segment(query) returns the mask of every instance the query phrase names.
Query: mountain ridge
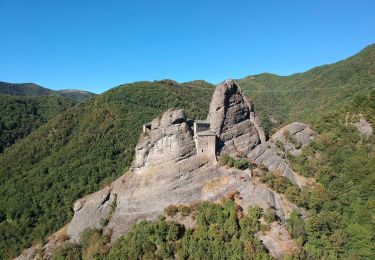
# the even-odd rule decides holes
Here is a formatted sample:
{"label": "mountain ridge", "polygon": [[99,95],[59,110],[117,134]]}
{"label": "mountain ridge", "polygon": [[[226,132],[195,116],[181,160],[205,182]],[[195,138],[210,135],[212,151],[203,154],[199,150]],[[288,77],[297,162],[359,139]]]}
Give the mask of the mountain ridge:
{"label": "mountain ridge", "polygon": [[0,81],[0,94],[15,96],[64,96],[72,99],[78,101],[82,101],[87,99],[96,95],[97,94],[87,91],[71,89],[58,90],[56,91],[43,87],[34,83],[9,83]]}

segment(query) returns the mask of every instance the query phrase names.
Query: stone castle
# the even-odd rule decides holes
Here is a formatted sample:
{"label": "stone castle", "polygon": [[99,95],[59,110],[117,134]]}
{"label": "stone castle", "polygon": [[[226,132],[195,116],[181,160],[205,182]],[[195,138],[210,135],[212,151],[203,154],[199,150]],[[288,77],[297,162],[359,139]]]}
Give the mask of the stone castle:
{"label": "stone castle", "polygon": [[[212,159],[212,160],[216,160],[216,134],[211,131],[210,128],[210,124],[208,121],[204,120],[188,120],[192,122],[193,122],[193,127],[195,147],[198,155],[204,155]],[[147,123],[143,125],[143,133],[147,133],[152,130],[151,129],[152,124],[151,123]]]}
{"label": "stone castle", "polygon": [[[260,143],[264,143],[266,140],[265,135],[260,125],[255,113],[253,104],[246,99],[242,92],[233,80],[226,80],[218,87],[219,91],[214,92],[220,94],[213,97],[210,108],[210,112],[207,120],[187,120],[192,127],[194,138],[196,153],[199,155],[204,155],[216,162],[216,157],[221,151],[225,143],[225,137],[223,141],[221,137],[222,130],[226,130],[226,135],[233,139],[239,132],[239,135],[244,135],[246,140],[245,145],[250,144],[249,148],[251,148]],[[152,121],[143,125],[143,133],[149,133],[152,129]],[[235,151],[238,152],[243,152],[242,149],[238,150],[236,144],[232,142],[231,146],[236,146],[226,150],[231,153]],[[226,121],[231,122],[223,129],[224,124],[223,117],[227,119]],[[237,129],[229,129],[230,125],[234,125],[238,123],[239,124]],[[241,114],[235,114],[240,110]],[[249,134],[249,129],[253,130]]]}

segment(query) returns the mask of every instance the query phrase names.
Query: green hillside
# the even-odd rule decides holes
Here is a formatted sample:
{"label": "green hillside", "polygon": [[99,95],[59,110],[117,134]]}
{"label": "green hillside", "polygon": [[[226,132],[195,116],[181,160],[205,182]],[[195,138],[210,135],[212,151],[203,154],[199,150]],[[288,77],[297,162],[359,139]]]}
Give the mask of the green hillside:
{"label": "green hillside", "polygon": [[48,234],[58,229],[66,223],[72,215],[72,203],[77,199],[98,189],[115,178],[124,173],[132,161],[134,148],[140,133],[142,124],[154,118],[169,108],[185,108],[189,117],[204,118],[208,112],[209,101],[214,89],[210,84],[178,84],[172,81],[166,80],[158,82],[141,82],[120,86],[76,106],[57,116],[5,151],[0,157],[0,258],[19,254],[20,250],[30,245],[31,241],[38,241]]}
{"label": "green hillside", "polygon": [[333,111],[352,101],[359,96],[365,96],[375,89],[375,44],[367,47],[359,53],[349,58],[339,62],[314,68],[306,72],[294,74],[290,76],[279,76],[271,74],[262,74],[253,76],[249,76],[239,80],[238,82],[247,95],[251,97],[254,101],[258,112],[262,117],[263,121],[266,125],[270,125],[269,118],[274,121],[272,126],[286,122],[299,121],[309,122],[319,114]]}
{"label": "green hillside", "polygon": [[17,84],[4,82],[0,82],[0,94],[10,95],[15,96],[43,96],[56,95],[55,91],[45,88],[33,83],[23,83]]}
{"label": "green hillside", "polygon": [[75,105],[74,101],[68,98],[53,96],[31,97],[0,95],[0,153],[2,153],[6,147],[8,147],[15,143],[16,141],[25,137],[32,131],[45,123],[51,118],[65,110]]}
{"label": "green hillside", "polygon": [[87,91],[75,90],[63,90],[55,91],[38,85],[33,83],[23,83],[17,84],[4,82],[0,82],[0,94],[6,95],[17,96],[60,96],[67,97],[73,100],[78,101],[83,101],[96,95],[95,94]]}

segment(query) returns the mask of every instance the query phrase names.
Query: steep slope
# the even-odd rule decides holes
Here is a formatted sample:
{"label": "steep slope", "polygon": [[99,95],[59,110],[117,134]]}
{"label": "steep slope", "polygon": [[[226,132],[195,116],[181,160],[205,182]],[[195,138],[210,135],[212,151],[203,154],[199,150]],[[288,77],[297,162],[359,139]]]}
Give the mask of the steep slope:
{"label": "steep slope", "polygon": [[30,133],[48,121],[48,120],[76,104],[73,100],[67,98],[55,96],[31,97],[0,95],[0,153],[2,153],[6,147],[10,146],[19,140],[25,137]]}
{"label": "steep slope", "polygon": [[330,65],[326,65],[314,68],[308,71],[287,76],[279,76],[271,74],[263,74],[246,77],[238,81],[245,93],[251,96],[257,106],[257,110],[263,121],[263,125],[267,126],[267,132],[275,125],[297,121],[307,122],[320,113],[332,112],[346,104],[351,102],[359,96],[367,96],[371,91],[375,89],[375,44],[367,47],[357,54],[349,58]]}
{"label": "steep slope", "polygon": [[17,84],[4,82],[0,82],[0,94],[15,96],[60,96],[67,97],[73,100],[78,101],[83,101],[95,96],[95,94],[87,91],[75,90],[63,90],[55,91],[38,85],[33,83],[23,83]]}
{"label": "steep slope", "polygon": [[79,105],[54,118],[22,140],[6,150],[0,157],[0,192],[1,196],[0,217],[0,225],[1,257],[18,255],[20,249],[56,230],[64,224],[72,215],[71,206],[74,200],[99,189],[103,184],[107,183],[123,173],[130,165],[139,133],[142,124],[157,116],[163,111],[169,108],[176,107],[184,108],[188,116],[192,118],[205,116],[208,111],[208,101],[214,89],[210,85],[196,86],[189,84],[179,84],[169,81],[159,82],[142,82],[120,86]]}

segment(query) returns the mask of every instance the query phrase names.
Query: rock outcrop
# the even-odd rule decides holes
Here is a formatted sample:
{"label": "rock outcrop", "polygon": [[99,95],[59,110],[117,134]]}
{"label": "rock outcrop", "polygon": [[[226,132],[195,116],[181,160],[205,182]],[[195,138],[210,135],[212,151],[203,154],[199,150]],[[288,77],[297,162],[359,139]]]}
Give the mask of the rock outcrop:
{"label": "rock outcrop", "polygon": [[223,154],[228,154],[234,156],[245,155],[257,145],[265,141],[265,136],[263,131],[260,127],[258,122],[255,118],[255,114],[253,110],[253,106],[243,94],[241,90],[233,80],[227,80],[217,86],[210,105],[208,120],[211,126],[211,131],[215,133],[218,137],[218,143],[217,147],[219,152]]}
{"label": "rock outcrop", "polygon": [[170,161],[177,162],[196,154],[195,145],[191,128],[185,116],[184,111],[180,109],[181,110],[169,110],[165,112],[161,118],[154,119],[151,123],[151,131],[144,135],[142,135],[135,149],[136,156],[133,165],[133,170],[139,170],[144,167],[155,166]]}
{"label": "rock outcrop", "polygon": [[373,129],[371,124],[364,118],[362,114],[360,114],[360,118],[358,122],[354,123],[355,128],[356,127],[360,134],[367,138],[373,135]]}
{"label": "rock outcrop", "polygon": [[293,183],[301,187],[306,185],[311,181],[297,174],[291,169],[286,159],[287,155],[297,156],[301,154],[301,149],[305,147],[310,141],[314,139],[315,133],[308,125],[296,122],[295,122],[282,128],[273,135],[268,142],[259,145],[248,153],[248,157],[256,164],[262,164],[272,171],[278,171],[283,176],[289,179]]}
{"label": "rock outcrop", "polygon": [[279,130],[270,138],[272,142],[282,147],[278,147],[285,153],[293,156],[297,156],[301,154],[302,148],[308,145],[310,141],[314,140],[315,133],[310,127],[309,125],[297,122],[294,122],[284,127]]}
{"label": "rock outcrop", "polygon": [[293,241],[285,227],[280,225],[276,222],[272,222],[270,226],[270,230],[264,232],[258,232],[256,235],[257,238],[262,241],[262,242],[268,250],[271,256],[277,259],[284,259],[285,255],[293,256],[298,249],[297,244]]}

